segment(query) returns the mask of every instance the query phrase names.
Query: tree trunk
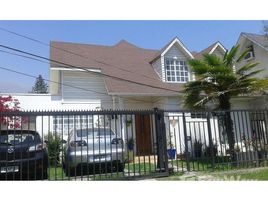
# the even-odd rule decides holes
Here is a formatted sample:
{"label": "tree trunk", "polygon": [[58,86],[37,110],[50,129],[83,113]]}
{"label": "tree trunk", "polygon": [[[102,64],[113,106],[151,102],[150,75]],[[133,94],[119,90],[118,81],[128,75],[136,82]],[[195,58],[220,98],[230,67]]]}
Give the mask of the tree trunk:
{"label": "tree trunk", "polygon": [[227,138],[229,146],[230,156],[231,156],[231,160],[235,162],[235,153],[234,148],[235,144],[235,140],[233,128],[233,122],[231,116],[231,112],[229,111],[231,107],[230,101],[230,97],[226,95],[223,95],[219,97],[220,103],[220,109],[224,110],[224,124],[227,136]]}
{"label": "tree trunk", "polygon": [[232,162],[233,161],[235,161],[235,150],[234,152],[235,141],[233,127],[233,122],[231,118],[231,114],[228,110],[226,113],[225,111],[225,121],[224,121],[226,129],[228,143],[229,145],[229,149]]}

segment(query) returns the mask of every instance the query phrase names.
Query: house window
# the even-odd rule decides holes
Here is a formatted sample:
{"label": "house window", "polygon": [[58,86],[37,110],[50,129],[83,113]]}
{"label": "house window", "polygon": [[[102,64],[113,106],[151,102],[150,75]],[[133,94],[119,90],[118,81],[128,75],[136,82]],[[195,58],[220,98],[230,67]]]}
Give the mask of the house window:
{"label": "house window", "polygon": [[60,137],[63,133],[63,135],[68,136],[69,132],[74,129],[74,126],[77,129],[83,129],[92,128],[93,122],[92,116],[89,116],[83,115],[81,116],[53,116],[53,133],[58,134]]}
{"label": "house window", "polygon": [[206,119],[207,117],[207,113],[205,112],[193,112],[195,113],[191,113],[191,118],[194,119],[199,119],[197,118]]}
{"label": "house window", "polygon": [[189,75],[188,68],[186,62],[187,61],[180,61],[176,59],[165,59],[166,78],[166,81],[169,82],[188,82],[189,80]]}
{"label": "house window", "polygon": [[244,58],[245,60],[249,60],[255,57],[254,52],[253,45],[251,45],[247,47],[249,51],[245,56]]}

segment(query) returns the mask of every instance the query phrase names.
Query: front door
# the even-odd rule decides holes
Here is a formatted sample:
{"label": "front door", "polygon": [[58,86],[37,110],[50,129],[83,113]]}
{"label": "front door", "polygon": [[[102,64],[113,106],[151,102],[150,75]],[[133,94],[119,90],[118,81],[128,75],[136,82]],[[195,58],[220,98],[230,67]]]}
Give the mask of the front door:
{"label": "front door", "polygon": [[136,141],[137,155],[141,156],[145,155],[149,155],[152,154],[152,145],[151,132],[150,115],[145,115],[137,114],[135,117],[136,136]]}

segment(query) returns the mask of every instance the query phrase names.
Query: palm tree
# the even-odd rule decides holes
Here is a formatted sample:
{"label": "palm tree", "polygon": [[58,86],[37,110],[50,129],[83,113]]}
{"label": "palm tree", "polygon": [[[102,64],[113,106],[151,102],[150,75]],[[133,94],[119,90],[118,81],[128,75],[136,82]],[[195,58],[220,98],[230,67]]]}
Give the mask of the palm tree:
{"label": "palm tree", "polygon": [[247,63],[238,69],[234,70],[234,66],[241,62],[249,51],[247,50],[237,56],[239,48],[238,44],[232,48],[229,52],[227,51],[223,57],[212,54],[205,54],[202,60],[193,59],[188,62],[192,71],[196,77],[195,81],[188,82],[185,86],[185,106],[191,109],[203,109],[214,106],[212,109],[219,110],[224,110],[224,124],[227,136],[231,157],[234,158],[234,147],[235,141],[234,137],[232,121],[230,112],[227,111],[231,109],[230,99],[233,97],[241,95],[246,95],[258,92],[264,92],[264,89],[268,88],[268,79],[259,79],[254,76],[264,71],[261,69],[256,69],[257,63]]}

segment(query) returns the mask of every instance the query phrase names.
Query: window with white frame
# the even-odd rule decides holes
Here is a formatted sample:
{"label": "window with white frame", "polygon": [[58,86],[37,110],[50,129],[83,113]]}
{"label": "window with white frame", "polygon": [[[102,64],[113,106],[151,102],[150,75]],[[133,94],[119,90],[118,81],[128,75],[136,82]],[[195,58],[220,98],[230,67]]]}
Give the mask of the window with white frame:
{"label": "window with white frame", "polygon": [[188,82],[189,80],[189,73],[186,61],[182,61],[175,59],[165,59],[165,63],[166,81],[169,82]]}
{"label": "window with white frame", "polygon": [[67,135],[71,132],[70,131],[74,129],[74,127],[77,129],[81,129],[92,128],[93,122],[92,116],[83,115],[81,116],[75,116],[72,115],[68,116],[53,116],[53,133],[55,133],[59,135]]}

